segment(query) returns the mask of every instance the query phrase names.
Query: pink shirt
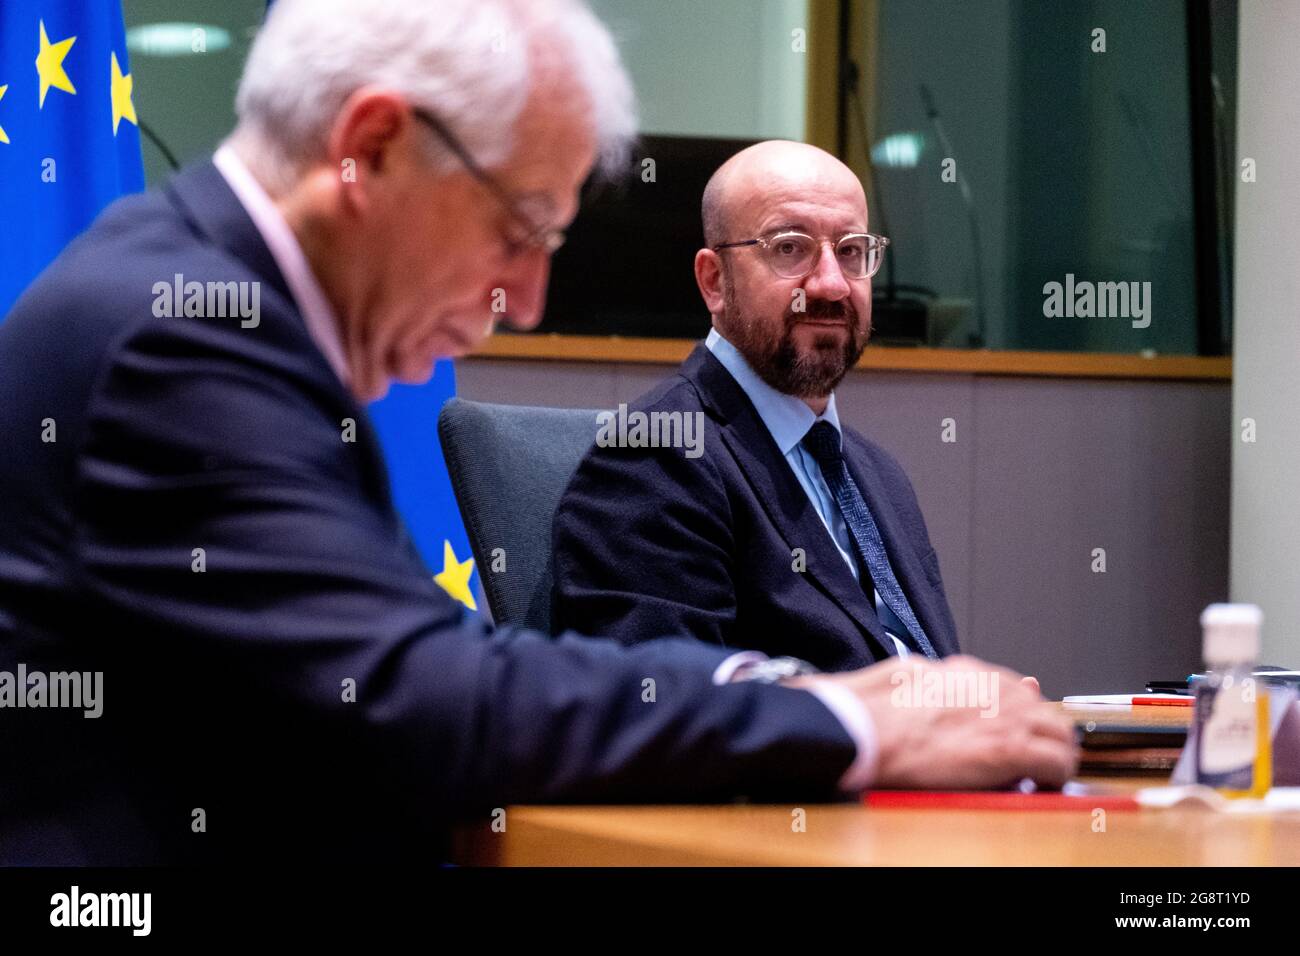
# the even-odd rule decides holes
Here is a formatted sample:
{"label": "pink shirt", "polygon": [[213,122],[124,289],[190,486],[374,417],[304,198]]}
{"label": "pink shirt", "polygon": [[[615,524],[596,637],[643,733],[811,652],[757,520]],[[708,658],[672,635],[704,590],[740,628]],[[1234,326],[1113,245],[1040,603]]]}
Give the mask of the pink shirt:
{"label": "pink shirt", "polygon": [[310,335],[342,383],[347,387],[350,376],[339,333],[337,318],[293,232],[273,201],[229,145],[222,145],[214,154],[213,163],[221,173],[260,233],[283,276],[304,319]]}

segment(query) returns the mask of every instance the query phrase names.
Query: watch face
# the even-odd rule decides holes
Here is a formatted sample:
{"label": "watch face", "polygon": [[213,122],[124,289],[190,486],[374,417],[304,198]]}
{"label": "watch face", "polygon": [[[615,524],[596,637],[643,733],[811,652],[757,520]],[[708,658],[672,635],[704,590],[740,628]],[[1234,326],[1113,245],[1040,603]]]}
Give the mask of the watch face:
{"label": "watch face", "polygon": [[766,662],[757,665],[751,673],[750,679],[762,683],[774,683],[783,679],[787,676],[779,666],[771,662]]}
{"label": "watch face", "polygon": [[774,683],[786,679],[804,674],[816,673],[816,670],[806,663],[795,658],[782,657],[754,663],[745,671],[743,679],[766,683]]}
{"label": "watch face", "polygon": [[733,681],[749,681],[763,683],[774,683],[792,677],[819,673],[818,669],[797,658],[786,656],[742,664],[732,676]]}
{"label": "watch face", "polygon": [[786,656],[774,659],[772,663],[784,669],[784,676],[795,676],[818,673],[817,669],[807,662],[797,658]]}

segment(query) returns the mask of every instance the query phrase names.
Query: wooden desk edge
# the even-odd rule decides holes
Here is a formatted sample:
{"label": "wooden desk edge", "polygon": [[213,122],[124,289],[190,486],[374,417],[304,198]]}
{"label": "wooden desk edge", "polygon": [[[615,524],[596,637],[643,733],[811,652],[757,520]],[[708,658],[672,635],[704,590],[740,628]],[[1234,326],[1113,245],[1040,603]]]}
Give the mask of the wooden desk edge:
{"label": "wooden desk edge", "polygon": [[[975,375],[1226,382],[1232,379],[1232,357],[1176,356],[1146,357],[1136,354],[1069,352],[1008,351],[919,348],[873,345],[864,352],[856,370]],[[470,359],[623,363],[675,365],[683,361],[695,345],[695,340],[610,336],[549,334],[503,334],[492,337]]]}

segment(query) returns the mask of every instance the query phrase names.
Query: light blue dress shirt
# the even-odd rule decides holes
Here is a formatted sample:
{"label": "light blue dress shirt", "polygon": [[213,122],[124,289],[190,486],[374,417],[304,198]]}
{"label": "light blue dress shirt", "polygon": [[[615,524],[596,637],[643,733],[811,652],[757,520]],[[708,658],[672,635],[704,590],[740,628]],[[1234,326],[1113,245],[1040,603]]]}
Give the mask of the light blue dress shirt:
{"label": "light blue dress shirt", "polygon": [[[802,399],[778,391],[765,382],[750,366],[742,354],[715,329],[711,329],[704,344],[728,371],[748,397],[794,473],[855,579],[859,579],[859,567],[853,556],[854,545],[848,528],[816,461],[800,442],[816,421],[827,421],[842,435],[834,393],[830,396],[824,413],[819,418]],[[877,614],[900,656],[909,656],[909,648],[894,634],[907,632],[873,588],[873,596]]]}

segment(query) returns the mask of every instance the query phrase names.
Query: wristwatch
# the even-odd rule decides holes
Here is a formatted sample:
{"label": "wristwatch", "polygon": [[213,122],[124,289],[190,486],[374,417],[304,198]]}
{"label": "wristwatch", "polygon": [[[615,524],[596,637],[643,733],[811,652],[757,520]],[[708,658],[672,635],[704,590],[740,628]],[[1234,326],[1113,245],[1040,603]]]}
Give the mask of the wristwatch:
{"label": "wristwatch", "polygon": [[732,676],[732,682],[746,681],[770,684],[796,677],[820,673],[819,669],[803,660],[788,655],[774,658],[742,664]]}

